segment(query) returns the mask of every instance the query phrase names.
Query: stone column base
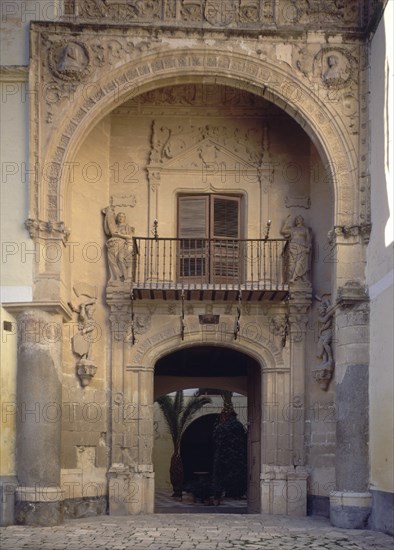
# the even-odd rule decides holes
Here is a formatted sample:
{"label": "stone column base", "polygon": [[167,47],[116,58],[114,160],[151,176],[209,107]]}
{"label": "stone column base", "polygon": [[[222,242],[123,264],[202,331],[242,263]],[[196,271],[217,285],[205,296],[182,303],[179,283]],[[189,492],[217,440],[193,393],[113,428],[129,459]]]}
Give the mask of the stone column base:
{"label": "stone column base", "polygon": [[109,484],[109,515],[128,515],[142,513],[154,513],[154,478],[153,467],[150,465],[141,465],[131,468],[122,464],[114,464],[108,472]]}
{"label": "stone column base", "polygon": [[293,516],[306,516],[307,508],[307,472],[302,466],[292,467],[262,465],[261,483],[262,513],[277,514]]}
{"label": "stone column base", "polygon": [[15,491],[18,485],[17,478],[11,475],[9,476],[0,476],[0,527],[11,525],[15,524],[15,519],[14,515],[15,511]]}
{"label": "stone column base", "polygon": [[53,526],[63,523],[63,510],[62,491],[60,487],[52,486],[41,486],[37,485],[36,487],[19,487],[16,489],[15,518],[16,524],[30,525]]}
{"label": "stone column base", "polygon": [[372,495],[368,492],[356,493],[358,492],[352,492],[334,491],[330,493],[330,520],[332,525],[340,528],[357,529],[365,529],[368,525],[368,520],[371,513],[372,505]]}

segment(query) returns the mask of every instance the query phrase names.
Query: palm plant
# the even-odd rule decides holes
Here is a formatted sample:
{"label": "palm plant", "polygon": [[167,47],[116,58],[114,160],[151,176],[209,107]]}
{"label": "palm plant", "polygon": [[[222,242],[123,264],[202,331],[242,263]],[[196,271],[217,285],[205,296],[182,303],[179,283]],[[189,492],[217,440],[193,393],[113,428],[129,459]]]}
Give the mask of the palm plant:
{"label": "palm plant", "polygon": [[204,396],[198,396],[196,392],[185,404],[183,391],[181,390],[176,392],[174,397],[167,395],[161,396],[157,401],[165,419],[173,442],[174,449],[170,464],[170,480],[173,487],[173,497],[181,498],[184,476],[183,465],[180,453],[180,446],[183,433],[195,414],[206,404],[211,403],[211,398]]}

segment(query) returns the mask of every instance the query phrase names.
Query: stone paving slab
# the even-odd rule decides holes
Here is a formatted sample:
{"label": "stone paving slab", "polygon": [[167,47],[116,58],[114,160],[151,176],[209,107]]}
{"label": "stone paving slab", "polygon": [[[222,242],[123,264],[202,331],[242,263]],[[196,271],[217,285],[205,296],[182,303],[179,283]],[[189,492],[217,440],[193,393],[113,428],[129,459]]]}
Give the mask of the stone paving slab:
{"label": "stone paving slab", "polygon": [[225,514],[219,516],[215,514],[185,514],[163,515],[154,514],[122,517],[104,516],[68,521],[64,525],[53,527],[10,526],[0,529],[0,549],[5,550],[129,550],[277,550],[298,550],[302,549],[323,550],[394,550],[394,538],[378,532],[358,530],[344,530],[332,527],[327,519],[314,517],[300,518],[290,518],[282,516]]}

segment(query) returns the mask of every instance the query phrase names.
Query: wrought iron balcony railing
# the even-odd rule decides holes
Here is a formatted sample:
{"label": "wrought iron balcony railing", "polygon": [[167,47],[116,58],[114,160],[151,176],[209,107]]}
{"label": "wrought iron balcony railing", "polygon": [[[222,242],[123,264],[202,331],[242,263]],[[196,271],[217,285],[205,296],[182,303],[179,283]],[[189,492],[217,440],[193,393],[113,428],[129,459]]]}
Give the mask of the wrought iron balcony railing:
{"label": "wrought iron balcony railing", "polygon": [[154,238],[134,237],[133,273],[133,287],[144,298],[142,291],[176,291],[173,297],[178,298],[178,291],[214,291],[232,291],[231,294],[240,291],[260,292],[261,296],[254,299],[262,299],[264,292],[267,299],[283,299],[288,292],[287,259],[287,239],[214,239]]}

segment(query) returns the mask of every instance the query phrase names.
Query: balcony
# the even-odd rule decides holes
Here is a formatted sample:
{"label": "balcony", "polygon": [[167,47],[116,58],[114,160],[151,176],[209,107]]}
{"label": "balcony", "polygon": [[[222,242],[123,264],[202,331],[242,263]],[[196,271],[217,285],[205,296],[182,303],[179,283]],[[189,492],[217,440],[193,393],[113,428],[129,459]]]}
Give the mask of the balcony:
{"label": "balcony", "polygon": [[286,239],[216,239],[154,238],[134,237],[133,272],[133,290],[137,299],[154,299],[177,300],[183,296],[188,300],[233,300],[237,298],[239,291],[242,291],[242,299],[249,301],[284,301],[288,295],[288,284],[287,269],[288,249]]}

